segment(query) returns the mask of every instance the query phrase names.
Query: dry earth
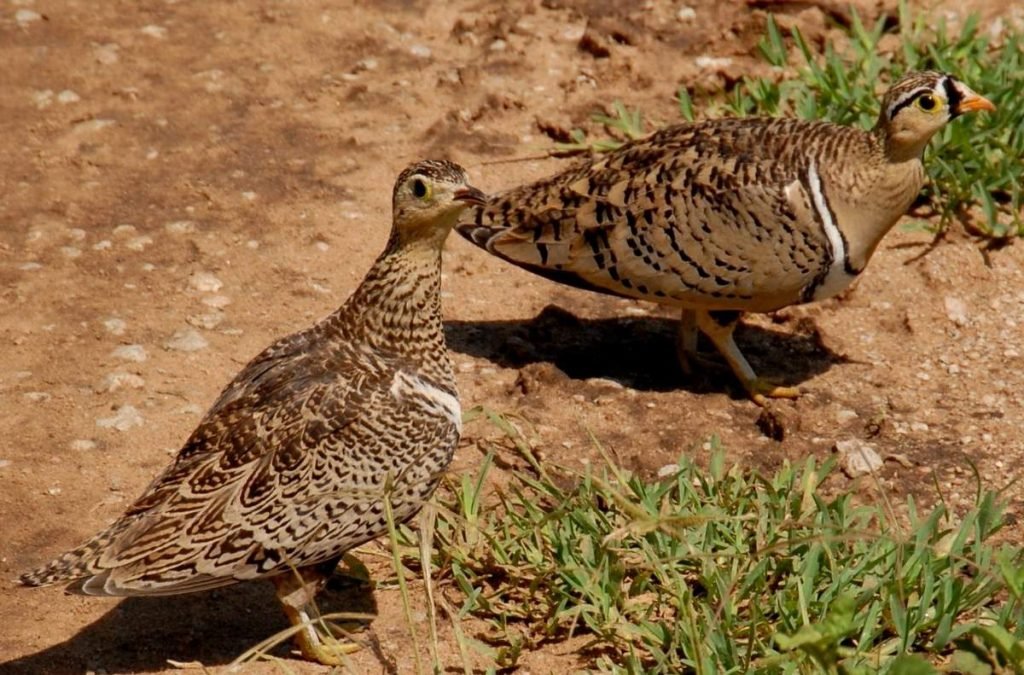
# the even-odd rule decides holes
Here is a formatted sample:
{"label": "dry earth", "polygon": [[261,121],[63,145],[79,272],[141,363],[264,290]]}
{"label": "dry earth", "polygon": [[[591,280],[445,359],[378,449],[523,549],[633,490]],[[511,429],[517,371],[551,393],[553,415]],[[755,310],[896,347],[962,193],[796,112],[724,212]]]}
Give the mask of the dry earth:
{"label": "dry earth", "polygon": [[[169,659],[201,662],[217,673],[240,652],[286,624],[265,583],[174,599],[117,601],[64,595],[60,588],[24,589],[14,582],[19,573],[72,546],[115,517],[167,461],[233,372],[270,341],[327,314],[347,296],[386,240],[392,177],[411,160],[441,155],[465,164],[481,188],[494,191],[551,172],[567,160],[536,159],[561,130],[592,126],[588,115],[619,97],[660,123],[675,119],[674,94],[680,84],[715,91],[758,67],[755,46],[768,6],[820,43],[843,15],[842,3],[697,2],[680,3],[585,0],[332,3],[321,0],[234,2],[10,0],[0,8],[0,465],[0,671],[22,673],[163,672]],[[934,504],[936,480],[948,502],[963,508],[976,490],[967,462],[975,462],[987,486],[998,487],[1019,470],[1024,453],[1021,328],[1024,324],[1024,248],[1012,246],[983,257],[974,241],[954,236],[921,258],[928,236],[895,231],[886,239],[859,286],[841,299],[751,319],[738,339],[760,372],[804,388],[804,398],[774,406],[787,431],[782,443],[765,438],[756,423],[760,412],[719,372],[688,381],[674,366],[671,317],[651,305],[605,298],[557,286],[493,260],[459,239],[448,244],[444,286],[448,335],[465,403],[521,413],[534,423],[534,439],[545,460],[575,467],[594,455],[589,430],[626,466],[649,474],[686,452],[704,462],[707,436],[718,434],[732,460],[770,470],[785,460],[827,457],[837,440],[862,439],[906,462],[887,462],[880,482],[864,486],[867,497],[913,493]],[[378,612],[367,635],[374,647],[352,657],[355,672],[410,672],[412,649],[397,590],[348,589],[331,593],[334,607]],[[577,666],[572,645],[561,644],[525,656],[523,672],[551,672]],[[451,471],[471,471],[481,460],[475,441],[494,430],[474,422]],[[451,626],[441,623],[442,659],[449,668],[459,664]],[[315,673],[326,669],[289,659],[290,672]],[[386,576],[388,563],[371,549],[371,568]],[[1010,492],[1012,515],[1024,508],[1017,488]]]}

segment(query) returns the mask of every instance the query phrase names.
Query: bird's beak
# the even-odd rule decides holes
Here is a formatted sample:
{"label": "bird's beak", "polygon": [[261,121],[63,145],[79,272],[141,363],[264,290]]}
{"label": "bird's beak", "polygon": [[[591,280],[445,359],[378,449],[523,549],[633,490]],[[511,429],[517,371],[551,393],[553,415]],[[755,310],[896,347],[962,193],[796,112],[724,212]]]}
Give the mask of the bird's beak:
{"label": "bird's beak", "polygon": [[990,111],[995,111],[996,107],[990,100],[978,94],[962,83],[956,82],[954,85],[960,98],[954,111],[957,115],[965,113],[983,110]]}
{"label": "bird's beak", "polygon": [[470,205],[484,205],[487,200],[486,194],[480,190],[471,186],[467,185],[456,190],[453,197],[456,200],[464,202]]}

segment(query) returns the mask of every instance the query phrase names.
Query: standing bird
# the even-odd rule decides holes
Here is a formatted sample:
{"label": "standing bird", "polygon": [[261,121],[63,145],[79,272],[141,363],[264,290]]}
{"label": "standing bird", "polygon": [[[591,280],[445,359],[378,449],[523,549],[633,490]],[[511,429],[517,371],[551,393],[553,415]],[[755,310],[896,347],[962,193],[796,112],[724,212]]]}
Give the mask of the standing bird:
{"label": "standing bird", "polygon": [[116,522],[79,547],[20,578],[24,584],[38,586],[71,580],[70,591],[92,595],[171,595],[220,587],[245,580],[269,577],[292,624],[304,626],[295,634],[303,655],[325,664],[337,664],[355,645],[326,642],[311,620],[314,598],[345,553],[387,532],[384,498],[390,499],[396,521],[408,520],[429,499],[453,455],[461,429],[461,412],[451,365],[443,337],[440,300],[441,252],[447,236],[465,207],[485,202],[485,194],[468,185],[464,169],[448,161],[425,161],[410,166],[399,175],[393,191],[393,224],[388,244],[356,291],[339,309],[314,326],[277,341],[249,363],[223,391],[174,460]]}
{"label": "standing bird", "polygon": [[914,201],[926,178],[921,155],[932,136],[954,117],[970,111],[994,110],[993,104],[951,76],[936,72],[913,72],[896,82],[885,94],[876,126],[870,132],[819,121],[770,118],[718,119],[669,127],[539,181],[501,193],[462,215],[456,231],[476,245],[509,262],[556,281],[613,295],[650,300],[682,309],[677,348],[685,371],[696,354],[698,329],[712,341],[756,404],[766,405],[766,397],[797,397],[797,389],[772,385],[757,376],[734,342],[733,331],[743,312],[771,312],[787,306],[831,297],[846,288],[863,270],[880,241]]}

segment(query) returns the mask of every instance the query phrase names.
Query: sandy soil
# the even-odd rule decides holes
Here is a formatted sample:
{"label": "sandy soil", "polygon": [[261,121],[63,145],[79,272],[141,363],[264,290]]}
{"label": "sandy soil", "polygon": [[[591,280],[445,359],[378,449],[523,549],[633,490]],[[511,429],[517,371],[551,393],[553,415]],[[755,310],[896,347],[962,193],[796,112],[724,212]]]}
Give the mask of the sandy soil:
{"label": "sandy soil", "polygon": [[[24,673],[163,672],[171,660],[203,663],[213,671],[285,624],[266,583],[171,599],[118,601],[64,595],[60,588],[24,589],[14,582],[19,573],[74,545],[115,517],[169,459],[230,376],[263,346],[333,310],[355,286],[387,237],[391,180],[407,163],[423,157],[448,157],[467,165],[477,186],[494,191],[553,171],[567,160],[538,159],[554,137],[575,126],[594,129],[588,115],[618,97],[642,108],[656,124],[676,119],[673,96],[680,85],[714,91],[759,68],[755,46],[769,3],[692,1],[693,18],[677,3],[579,0],[332,3],[322,0],[234,3],[9,0],[0,8],[0,494],[0,671]],[[1012,246],[983,257],[975,242],[955,235],[921,258],[928,236],[897,231],[888,236],[857,289],[836,300],[750,319],[738,339],[760,373],[804,388],[803,398],[775,406],[786,430],[782,443],[767,438],[756,423],[761,412],[720,372],[688,380],[673,365],[673,319],[655,306],[576,292],[521,272],[453,238],[444,261],[447,328],[464,403],[521,413],[535,424],[534,439],[546,460],[574,466],[594,455],[588,429],[626,466],[649,474],[686,452],[704,461],[707,436],[719,434],[732,460],[768,470],[787,460],[827,457],[837,440],[862,439],[906,462],[887,462],[880,485],[898,500],[908,492],[934,504],[936,480],[949,503],[963,508],[976,490],[967,462],[975,462],[987,486],[1002,486],[1024,458],[1023,386],[1024,248]],[[328,607],[378,613],[366,637],[376,646],[353,657],[355,672],[410,672],[412,647],[397,590],[352,588],[332,591]],[[780,17],[820,42],[841,12],[839,3],[779,3]],[[525,655],[522,672],[550,672],[577,666],[570,643]],[[475,442],[494,430],[472,423],[451,471],[473,470],[481,459]],[[441,623],[442,661],[450,668],[460,664],[450,624]],[[324,672],[279,648],[292,673]],[[389,563],[371,549],[365,559],[385,577]],[[1024,505],[1019,488],[1009,493],[1011,514],[1021,515]]]}

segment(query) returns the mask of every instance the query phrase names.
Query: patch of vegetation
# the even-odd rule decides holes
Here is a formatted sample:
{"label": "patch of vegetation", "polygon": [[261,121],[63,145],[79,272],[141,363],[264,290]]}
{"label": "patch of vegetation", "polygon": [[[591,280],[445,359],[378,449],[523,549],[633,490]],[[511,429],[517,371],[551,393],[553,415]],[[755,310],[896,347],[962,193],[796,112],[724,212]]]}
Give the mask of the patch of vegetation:
{"label": "patch of vegetation", "polygon": [[[923,514],[909,498],[902,519],[886,504],[857,505],[850,494],[826,497],[819,488],[833,469],[831,464],[784,465],[773,477],[726,465],[718,447],[706,469],[684,458],[661,480],[645,481],[610,463],[579,472],[541,464],[508,418],[484,411],[508,435],[512,448],[528,461],[533,470],[514,472],[501,489],[487,490],[494,454],[489,454],[476,475],[466,475],[438,500],[436,523],[430,532],[436,553],[433,567],[444,587],[438,596],[456,626],[470,614],[488,626],[481,643],[458,632],[461,649],[483,651],[499,670],[514,667],[525,650],[574,637],[587,639],[579,654],[590,668],[614,673],[933,673],[942,671],[978,674],[1024,672],[1024,549],[992,541],[1005,523],[998,493],[979,493],[975,506],[959,519],[945,506]],[[404,564],[417,567],[424,562],[421,550],[405,549]],[[404,528],[401,535],[414,540],[415,534]]]}
{"label": "patch of vegetation", "polygon": [[[976,16],[971,17],[954,34],[941,17],[933,27],[928,14],[914,14],[901,3],[899,25],[887,30],[885,17],[868,29],[855,14],[849,30],[849,48],[839,52],[828,42],[821,54],[810,45],[796,28],[790,34],[795,54],[773,19],[769,18],[767,33],[759,45],[766,62],[781,69],[793,66],[796,75],[779,81],[763,77],[743,78],[721,102],[709,102],[711,115],[792,115],[872,128],[878,116],[878,84],[892,82],[910,70],[935,69],[953,74],[997,104],[997,112],[977,115],[947,126],[930,145],[925,161],[931,179],[922,195],[940,218],[924,227],[938,233],[954,219],[965,221],[980,237],[996,242],[1024,234],[1024,216],[1021,185],[1024,178],[1024,98],[1018,94],[1024,89],[1024,35],[1009,30],[995,46],[990,35],[982,31]],[[617,135],[633,138],[644,131],[638,113],[616,102],[612,115],[596,119]],[[590,143],[578,129],[571,144],[560,146],[559,150],[608,150],[620,144],[607,140]],[[679,112],[684,119],[693,120],[698,109],[686,88],[679,90]],[[883,52],[881,39],[888,33],[899,35],[899,51]],[[969,210],[979,208],[983,217],[967,219]]]}

